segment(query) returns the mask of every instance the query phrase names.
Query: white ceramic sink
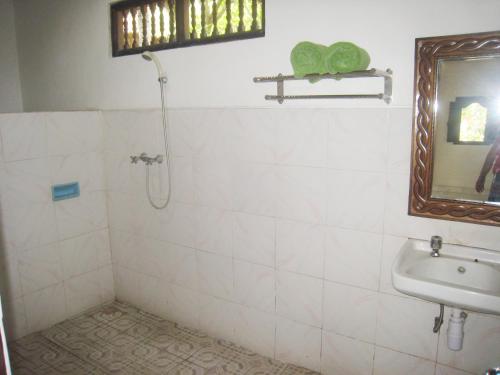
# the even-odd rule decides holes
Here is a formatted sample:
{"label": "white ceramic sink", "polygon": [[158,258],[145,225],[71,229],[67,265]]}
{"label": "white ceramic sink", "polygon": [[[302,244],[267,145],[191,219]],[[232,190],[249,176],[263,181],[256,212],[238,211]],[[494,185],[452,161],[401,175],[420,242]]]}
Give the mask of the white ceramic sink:
{"label": "white ceramic sink", "polygon": [[444,244],[440,251],[441,257],[430,257],[431,250],[429,242],[410,239],[402,247],[392,267],[392,279],[395,289],[406,294],[453,307],[486,313],[500,314],[500,253],[483,249]]}

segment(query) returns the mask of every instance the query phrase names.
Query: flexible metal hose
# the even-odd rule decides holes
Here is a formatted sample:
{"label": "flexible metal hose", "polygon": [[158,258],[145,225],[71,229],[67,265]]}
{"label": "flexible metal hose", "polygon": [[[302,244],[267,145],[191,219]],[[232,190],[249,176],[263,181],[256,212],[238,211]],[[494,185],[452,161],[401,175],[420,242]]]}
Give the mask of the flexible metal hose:
{"label": "flexible metal hose", "polygon": [[[171,197],[171,171],[170,156],[168,140],[168,127],[166,109],[166,97],[164,92],[166,79],[162,77],[159,79],[161,95],[162,109],[162,114],[163,136],[165,151],[165,163],[167,167],[168,185],[168,189],[166,201],[164,203],[160,204],[155,203],[151,195],[150,186],[150,165],[146,164],[146,187],[147,195],[149,202],[153,208],[158,209],[163,209],[167,207],[170,201]],[[160,185],[161,187],[161,180]]]}

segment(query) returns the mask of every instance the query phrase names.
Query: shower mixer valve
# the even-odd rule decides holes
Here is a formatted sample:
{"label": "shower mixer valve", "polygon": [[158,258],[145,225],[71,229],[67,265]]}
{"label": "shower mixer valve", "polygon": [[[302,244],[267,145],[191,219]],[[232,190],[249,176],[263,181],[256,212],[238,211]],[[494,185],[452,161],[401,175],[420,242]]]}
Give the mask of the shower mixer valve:
{"label": "shower mixer valve", "polygon": [[130,156],[131,162],[131,164],[137,164],[139,160],[143,161],[145,164],[149,166],[154,164],[155,163],[161,164],[163,161],[163,156],[161,155],[156,155],[155,157],[151,157],[146,154],[144,152],[137,156],[133,156],[135,155]]}

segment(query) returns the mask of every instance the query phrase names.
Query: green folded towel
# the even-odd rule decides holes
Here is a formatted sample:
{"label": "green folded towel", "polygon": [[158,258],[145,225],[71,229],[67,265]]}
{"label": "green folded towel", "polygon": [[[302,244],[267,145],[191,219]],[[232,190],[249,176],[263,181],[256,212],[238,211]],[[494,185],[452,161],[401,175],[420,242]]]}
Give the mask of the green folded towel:
{"label": "green folded towel", "polygon": [[338,73],[345,73],[354,71],[367,69],[370,63],[370,55],[363,49],[350,42],[337,42],[327,48],[324,57],[324,63],[326,71],[333,74]]}
{"label": "green folded towel", "polygon": [[322,74],[327,73],[324,64],[324,54],[328,48],[322,45],[305,41],[297,44],[293,49],[290,56],[291,63],[294,71],[294,75],[298,78],[301,78],[309,74]]}

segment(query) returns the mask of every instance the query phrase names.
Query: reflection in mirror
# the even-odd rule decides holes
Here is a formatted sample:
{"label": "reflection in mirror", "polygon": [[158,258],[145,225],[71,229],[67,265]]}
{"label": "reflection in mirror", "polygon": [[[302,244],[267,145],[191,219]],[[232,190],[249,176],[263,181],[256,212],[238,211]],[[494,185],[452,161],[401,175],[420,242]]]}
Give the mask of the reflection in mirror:
{"label": "reflection in mirror", "polygon": [[483,57],[479,58],[439,59],[437,63],[436,108],[435,112],[433,173],[431,197],[435,198],[500,204],[500,57]]}

